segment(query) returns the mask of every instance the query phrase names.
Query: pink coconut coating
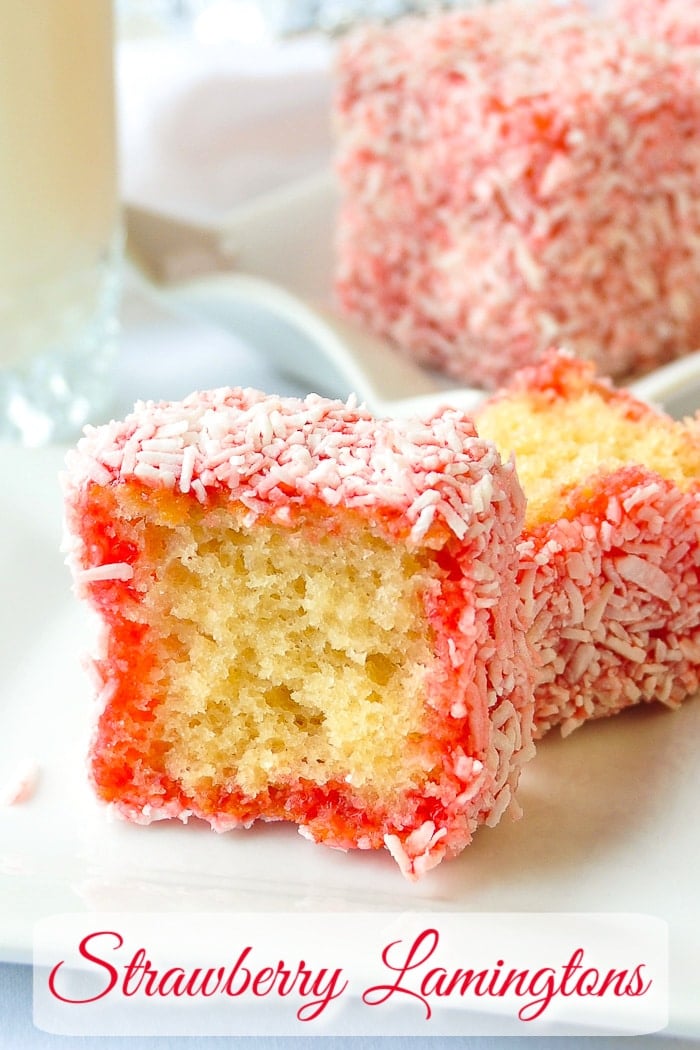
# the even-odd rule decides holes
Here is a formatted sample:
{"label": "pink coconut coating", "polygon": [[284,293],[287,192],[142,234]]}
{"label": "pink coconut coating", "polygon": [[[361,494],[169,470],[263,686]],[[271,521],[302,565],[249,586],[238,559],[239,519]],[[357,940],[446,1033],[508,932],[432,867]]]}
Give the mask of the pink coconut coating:
{"label": "pink coconut coating", "polygon": [[647,470],[631,468],[617,472],[602,486],[598,505],[589,512],[582,506],[574,520],[563,519],[525,539],[521,546],[521,578],[529,608],[538,610],[532,636],[543,662],[536,688],[535,730],[538,736],[558,724],[564,736],[590,718],[608,716],[636,703],[658,701],[672,708],[700,689],[700,553],[699,549],[700,503]]}
{"label": "pink coconut coating", "polygon": [[[658,701],[672,708],[700,689],[700,425],[688,421],[688,437],[698,448],[699,481],[684,489],[639,464],[598,473],[567,495],[562,518],[525,530],[520,546],[520,583],[531,628],[529,633],[541,661],[535,688],[535,724],[537,737],[558,724],[565,736],[590,718],[608,716],[637,703]],[[555,400],[576,395],[576,389],[596,390],[616,406],[619,412],[642,427],[653,428],[663,422],[660,414],[623,391],[614,391],[594,377],[591,366],[551,352],[539,366],[524,370],[513,382],[509,391],[547,393]]]}
{"label": "pink coconut coating", "polygon": [[[416,878],[465,847],[479,824],[495,824],[504,812],[520,815],[514,794],[522,765],[533,755],[531,736],[533,656],[526,639],[522,602],[516,585],[517,545],[525,504],[512,463],[502,464],[494,446],[478,438],[471,422],[456,410],[445,410],[427,421],[378,421],[351,400],[346,404],[311,395],[304,400],[266,396],[256,391],[228,389],[193,395],[181,403],[140,403],[126,420],[91,429],[69,456],[65,483],[71,562],[79,592],[117,618],[120,603],[149,585],[155,568],[136,550],[124,561],[118,534],[104,542],[104,523],[90,502],[92,490],[129,483],[220,507],[222,497],[248,509],[251,529],[258,518],[293,525],[297,511],[318,506],[355,510],[384,534],[416,550],[450,551],[452,571],[435,593],[425,594],[425,611],[433,632],[438,671],[427,681],[429,716],[446,725],[444,765],[424,798],[405,801],[400,817],[375,827],[370,813],[361,831],[346,828],[338,812],[328,825],[318,798],[308,821],[297,787],[283,801],[287,819],[295,819],[306,837],[344,848],[385,846],[408,878]],[[139,688],[132,669],[127,674],[129,690],[119,692],[124,669],[104,651],[96,661],[103,711],[93,746],[93,773],[99,792],[129,819],[143,823],[164,817],[201,816],[221,831],[257,819],[280,819],[279,801],[240,799],[215,813],[155,777],[127,797],[107,793],[118,780],[110,765],[129,694]],[[109,558],[110,542],[121,556]]]}
{"label": "pink coconut coating", "polygon": [[338,142],[337,168],[342,198],[337,235],[336,291],[345,311],[416,358],[472,384],[495,387],[554,342],[598,363],[605,375],[621,376],[642,371],[700,346],[700,147],[700,95],[697,72],[652,43],[635,38],[619,21],[593,17],[582,5],[504,2],[464,12],[400,22],[391,27],[362,29],[341,46],[336,111]]}
{"label": "pink coconut coating", "polygon": [[[147,485],[189,492],[206,505],[208,492],[225,490],[251,510],[251,521],[261,514],[284,523],[289,520],[291,508],[316,499],[330,507],[341,505],[371,516],[381,508],[388,529],[409,537],[414,546],[450,532],[460,539],[484,528],[483,516],[494,504],[494,475],[513,476],[513,465],[502,465],[494,446],[477,438],[473,423],[458,410],[445,410],[429,420],[379,421],[351,397],[346,404],[311,394],[304,401],[265,395],[257,391],[225,388],[192,395],[181,402],[139,402],[127,419],[98,428],[87,427],[77,449],[68,458],[70,483],[75,489],[91,481],[104,485],[133,478]],[[511,484],[511,493],[517,511],[523,500]],[[92,579],[107,571],[102,565],[90,569]]]}
{"label": "pink coconut coating", "polygon": [[[615,14],[622,19],[638,34],[657,41],[663,41],[671,45],[676,49],[681,48],[700,49],[700,3],[696,0],[635,0],[615,0],[613,7]],[[700,61],[700,53],[696,49],[695,56]]]}

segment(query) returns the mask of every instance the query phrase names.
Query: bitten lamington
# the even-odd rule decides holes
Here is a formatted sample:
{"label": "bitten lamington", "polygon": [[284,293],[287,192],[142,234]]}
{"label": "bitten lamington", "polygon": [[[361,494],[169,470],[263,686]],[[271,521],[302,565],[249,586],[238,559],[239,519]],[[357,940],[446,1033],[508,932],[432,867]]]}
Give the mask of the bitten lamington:
{"label": "bitten lamington", "polygon": [[504,455],[514,451],[518,473],[529,502],[521,546],[520,584],[532,624],[530,637],[541,660],[535,692],[536,736],[559,724],[565,735],[588,719],[613,714],[635,703],[659,701],[673,708],[700,687],[700,419],[677,422],[596,377],[592,365],[552,352],[536,367],[526,369],[480,410],[477,421],[480,434],[493,440]]}
{"label": "bitten lamington", "polygon": [[378,422],[362,409],[317,397],[282,399],[247,390],[218,390],[175,403],[139,404],[127,420],[89,431],[69,458],[66,485],[70,554],[78,591],[97,609],[104,623],[103,650],[94,662],[101,685],[99,718],[91,750],[91,775],[98,795],[132,822],[199,816],[220,832],[261,819],[295,821],[304,836],[337,848],[388,849],[406,876],[413,879],[466,847],[480,823],[494,825],[506,810],[519,815],[514,794],[521,766],[531,756],[532,666],[515,579],[524,501],[512,464],[502,464],[494,446],[477,438],[472,423],[454,410],[427,421]]}
{"label": "bitten lamington", "polygon": [[342,45],[338,64],[336,118],[338,133],[337,168],[341,192],[337,237],[336,289],[340,304],[352,317],[420,360],[473,385],[495,388],[554,343],[598,364],[602,373],[616,378],[642,372],[700,346],[700,93],[698,72],[667,49],[635,36],[621,21],[593,16],[584,5],[506,1],[466,11],[360,30]]}

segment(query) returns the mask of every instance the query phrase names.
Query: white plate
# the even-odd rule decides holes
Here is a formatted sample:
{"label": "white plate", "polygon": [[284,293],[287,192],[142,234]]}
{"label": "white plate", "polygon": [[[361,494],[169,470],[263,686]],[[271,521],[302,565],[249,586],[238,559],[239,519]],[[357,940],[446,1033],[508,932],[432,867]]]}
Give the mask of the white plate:
{"label": "white plate", "polygon": [[[37,790],[27,802],[0,810],[0,961],[29,961],[33,921],[62,911],[293,909],[391,909],[502,911],[636,911],[658,915],[669,923],[671,943],[671,1031],[700,1036],[700,997],[696,994],[700,960],[700,914],[697,903],[700,718],[700,704],[696,699],[674,713],[651,707],[582,728],[566,741],[554,736],[544,741],[522,780],[523,821],[481,830],[463,856],[438,868],[417,885],[405,883],[387,854],[337,853],[304,841],[292,827],[274,825],[218,836],[203,825],[159,824],[144,828],[111,821],[93,797],[87,783],[85,757],[93,699],[80,659],[91,642],[88,620],[71,595],[69,578],[59,551],[62,503],[56,478],[63,461],[63,450],[25,451],[0,446],[0,566],[3,601],[0,610],[0,792],[27,763],[38,764]],[[294,392],[254,355],[215,332],[199,333],[137,301],[132,306],[129,323],[137,327],[121,363],[116,412],[135,397],[180,397],[192,386],[232,382]],[[273,337],[260,322],[261,340]]]}
{"label": "white plate", "polygon": [[582,728],[566,741],[554,736],[544,741],[522,780],[523,821],[481,830],[461,857],[438,868],[417,885],[406,884],[387,854],[339,853],[305,842],[292,827],[273,825],[218,836],[202,824],[138,827],[112,821],[93,798],[85,776],[85,748],[91,713],[90,686],[81,668],[81,655],[89,644],[88,623],[71,595],[68,575],[59,552],[61,504],[56,478],[62,462],[62,451],[0,450],[3,489],[0,501],[3,601],[0,647],[3,681],[0,708],[0,787],[24,761],[37,763],[41,775],[33,798],[0,811],[0,959],[28,961],[34,919],[61,911],[293,909],[635,911],[657,915],[669,923],[672,971],[671,1031],[699,1036],[700,917],[697,907],[700,705],[695,699],[674,714],[655,706]]}

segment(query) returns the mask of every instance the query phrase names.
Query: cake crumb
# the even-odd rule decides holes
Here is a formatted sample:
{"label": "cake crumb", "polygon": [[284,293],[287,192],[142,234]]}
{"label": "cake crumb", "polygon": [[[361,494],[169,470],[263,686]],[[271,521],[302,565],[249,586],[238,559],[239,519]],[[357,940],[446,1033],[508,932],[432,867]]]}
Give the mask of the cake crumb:
{"label": "cake crumb", "polygon": [[37,761],[29,760],[15,768],[11,776],[6,779],[0,786],[0,807],[4,808],[22,804],[29,801],[34,795],[39,781],[40,770]]}

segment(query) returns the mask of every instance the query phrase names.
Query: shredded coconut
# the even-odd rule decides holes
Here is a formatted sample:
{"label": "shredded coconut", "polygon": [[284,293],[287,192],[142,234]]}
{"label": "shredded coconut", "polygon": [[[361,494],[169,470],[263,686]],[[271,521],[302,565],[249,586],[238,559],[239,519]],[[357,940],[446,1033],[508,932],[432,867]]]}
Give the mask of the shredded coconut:
{"label": "shredded coconut", "polygon": [[[297,513],[317,504],[357,511],[381,536],[400,540],[410,549],[445,552],[456,570],[444,577],[450,593],[427,589],[424,599],[427,621],[434,630],[442,673],[426,685],[426,709],[448,720],[457,740],[469,739],[473,754],[453,770],[450,753],[440,782],[428,781],[426,798],[411,798],[416,827],[402,810],[395,822],[390,813],[379,828],[363,828],[362,847],[386,845],[408,878],[416,878],[466,846],[478,826],[508,810],[523,766],[532,756],[532,654],[524,637],[520,595],[516,584],[517,538],[524,516],[524,498],[511,462],[503,465],[494,445],[477,437],[473,423],[458,410],[447,408],[430,420],[376,420],[352,398],[345,404],[310,395],[304,400],[267,396],[257,391],[228,388],[195,394],[180,402],[139,403],[124,421],[87,429],[76,450],[69,454],[65,486],[68,526],[80,537],[94,485],[131,485],[143,496],[163,491],[177,499],[217,507],[234,502],[248,528],[261,518],[291,525]],[[132,602],[150,585],[151,565],[140,578],[140,559],[100,564],[98,545],[87,540],[70,545],[69,562],[89,598],[104,603],[104,582],[116,607],[122,593]],[[128,819],[143,823],[180,815],[182,801],[154,796],[139,808],[126,801],[122,809]],[[359,844],[316,829],[316,819],[304,818],[301,834],[340,848]],[[109,676],[116,672],[105,657],[95,665],[104,709],[110,705]],[[204,815],[218,831],[241,823],[228,814],[201,814],[192,802],[182,813]],[[129,552],[119,543],[120,558]]]}
{"label": "shredded coconut", "polygon": [[[586,482],[586,497],[566,505],[566,513],[523,535],[520,545],[520,579],[524,603],[531,616],[529,638],[537,647],[539,662],[535,692],[535,724],[538,737],[557,724],[565,736],[587,719],[613,714],[632,703],[658,701],[673,707],[700,689],[700,485],[696,482],[684,488],[642,466],[604,468]],[[546,392],[559,397],[563,374],[579,372],[587,366],[561,355],[548,354],[541,364],[522,373],[517,382],[518,392]],[[646,429],[656,426],[655,412],[621,391],[613,394],[620,409]],[[700,446],[696,421],[687,423],[688,440],[696,446],[700,478]],[[587,388],[609,391],[600,381],[589,378]],[[496,397],[509,397],[507,390]]]}
{"label": "shredded coconut", "polygon": [[[208,491],[224,488],[247,499],[252,511],[260,514],[264,507],[316,497],[329,506],[343,505],[369,511],[374,506],[393,505],[406,516],[413,541],[418,544],[440,527],[462,538],[471,530],[482,530],[476,518],[504,495],[490,475],[499,460],[493,446],[479,440],[470,421],[458,410],[447,410],[430,422],[377,420],[353,402],[320,402],[315,394],[303,401],[290,398],[267,398],[258,391],[230,389],[195,395],[180,403],[139,403],[126,421],[88,431],[68,461],[74,485],[88,478],[104,485],[105,480],[135,478],[144,483],[193,493],[204,503]],[[108,567],[88,567],[82,581],[122,577],[128,567],[115,566],[110,577]],[[289,455],[298,440],[298,452]]]}
{"label": "shredded coconut", "polygon": [[388,27],[362,27],[340,46],[336,108],[338,135],[337,168],[342,195],[337,234],[336,290],[340,304],[353,317],[426,363],[474,384],[494,387],[551,345],[566,345],[578,355],[596,360],[608,375],[621,376],[648,369],[700,346],[700,158],[696,137],[700,121],[700,61],[680,61],[677,51],[658,45],[658,27],[676,44],[680,36],[698,37],[697,4],[675,0],[622,3],[637,26],[648,25],[648,41],[633,33],[618,19],[593,16],[583,3],[504,2],[426,19],[403,19]]}

